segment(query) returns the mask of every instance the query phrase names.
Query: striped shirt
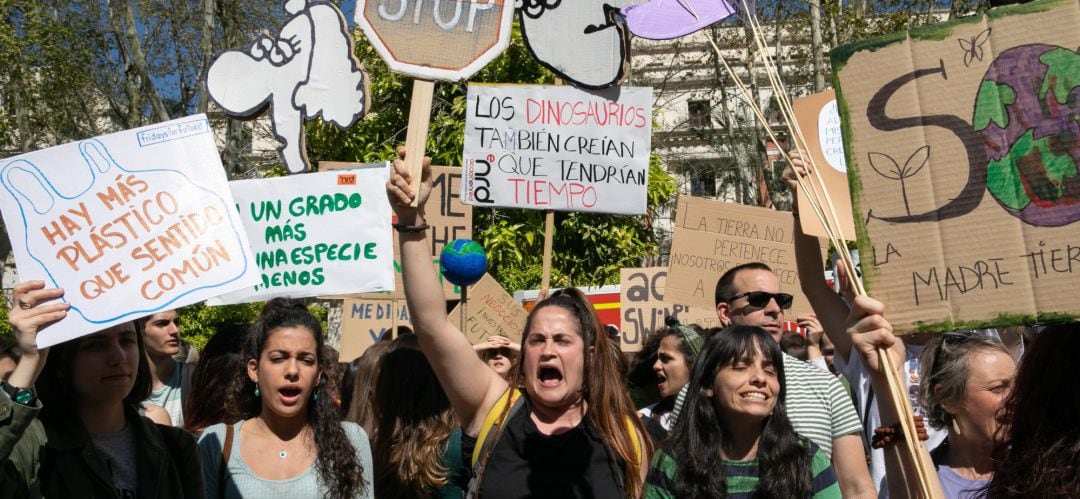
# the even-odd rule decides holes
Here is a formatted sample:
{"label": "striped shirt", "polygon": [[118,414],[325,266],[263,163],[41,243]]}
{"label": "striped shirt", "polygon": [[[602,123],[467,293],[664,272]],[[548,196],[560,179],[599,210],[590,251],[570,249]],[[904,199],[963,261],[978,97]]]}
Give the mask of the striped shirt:
{"label": "striped shirt", "polygon": [[850,397],[838,379],[833,375],[785,353],[783,355],[786,387],[785,404],[788,417],[797,433],[817,445],[827,457],[831,458],[833,440],[848,435],[861,433],[862,426]]}
{"label": "striped shirt", "polygon": [[[734,499],[750,499],[757,488],[760,477],[760,469],[757,460],[741,461],[721,460],[725,476],[726,497]],[[662,451],[658,451],[652,460],[644,491],[644,499],[665,499],[674,498],[673,486],[677,469],[677,465],[673,458]],[[811,465],[812,489],[812,499],[840,499],[841,495],[838,483],[828,457],[818,448],[811,443],[813,454]]]}

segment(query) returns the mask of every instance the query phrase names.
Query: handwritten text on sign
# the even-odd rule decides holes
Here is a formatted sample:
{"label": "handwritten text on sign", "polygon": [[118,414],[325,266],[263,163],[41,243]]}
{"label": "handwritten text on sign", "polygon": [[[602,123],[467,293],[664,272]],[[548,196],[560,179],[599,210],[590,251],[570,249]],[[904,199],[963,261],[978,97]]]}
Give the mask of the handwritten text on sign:
{"label": "handwritten text on sign", "polygon": [[237,181],[230,184],[254,250],[257,264],[262,273],[260,284],[221,297],[213,303],[237,303],[264,300],[277,296],[303,297],[320,295],[392,290],[394,284],[390,230],[386,229],[391,217],[389,203],[383,191],[388,172],[385,167],[351,170],[342,170],[277,178]]}
{"label": "handwritten text on sign", "polygon": [[598,92],[589,92],[565,86],[492,86],[470,85],[464,142],[462,200],[471,205],[628,214],[645,214],[646,193],[651,145],[651,88],[622,87]]}
{"label": "handwritten text on sign", "polygon": [[74,313],[39,335],[38,345],[45,347],[162,310],[179,307],[254,284],[257,274],[247,239],[236,212],[206,116],[200,115],[21,155],[2,163],[0,202],[21,280],[41,279],[51,287],[62,287]]}

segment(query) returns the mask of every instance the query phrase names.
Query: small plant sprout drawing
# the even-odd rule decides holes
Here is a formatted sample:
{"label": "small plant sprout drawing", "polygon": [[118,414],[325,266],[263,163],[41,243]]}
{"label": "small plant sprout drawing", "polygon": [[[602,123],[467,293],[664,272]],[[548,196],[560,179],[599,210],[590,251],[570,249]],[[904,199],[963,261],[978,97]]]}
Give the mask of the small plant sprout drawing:
{"label": "small plant sprout drawing", "polygon": [[871,166],[877,174],[885,178],[899,181],[906,212],[909,217],[911,213],[906,186],[906,180],[921,171],[928,161],[930,152],[930,146],[926,145],[914,151],[901,168],[894,159],[884,153],[868,152],[868,158]]}

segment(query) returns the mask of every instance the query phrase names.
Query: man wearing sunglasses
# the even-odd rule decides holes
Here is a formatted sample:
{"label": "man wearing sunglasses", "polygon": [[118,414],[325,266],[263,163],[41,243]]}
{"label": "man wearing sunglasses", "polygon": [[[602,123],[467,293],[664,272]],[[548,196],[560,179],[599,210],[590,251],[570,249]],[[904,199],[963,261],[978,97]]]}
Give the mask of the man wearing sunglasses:
{"label": "man wearing sunglasses", "polygon": [[[789,418],[796,432],[815,443],[830,455],[844,497],[878,497],[869,473],[861,439],[862,425],[849,396],[837,378],[826,372],[794,357],[784,354],[784,366],[786,387],[785,402]],[[765,263],[751,262],[731,268],[718,280],[715,292],[716,311],[722,326],[741,325],[758,326],[767,330],[779,344],[783,332],[784,311],[792,306],[793,298],[791,294],[781,292],[779,279]]]}

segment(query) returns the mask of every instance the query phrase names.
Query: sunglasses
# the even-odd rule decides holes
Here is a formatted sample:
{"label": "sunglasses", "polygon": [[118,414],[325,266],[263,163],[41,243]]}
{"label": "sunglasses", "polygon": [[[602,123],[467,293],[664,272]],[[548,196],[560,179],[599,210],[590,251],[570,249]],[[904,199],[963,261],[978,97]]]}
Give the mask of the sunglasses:
{"label": "sunglasses", "polygon": [[763,291],[753,291],[736,295],[726,301],[730,303],[742,297],[746,297],[750,306],[757,308],[765,308],[771,300],[775,299],[777,304],[780,308],[785,310],[790,308],[793,302],[793,295],[786,293],[771,293]]}
{"label": "sunglasses", "polygon": [[943,352],[947,346],[952,347],[966,342],[981,332],[972,330],[948,332],[942,335],[942,340],[938,347],[937,351],[934,352],[933,371],[931,374],[931,379],[936,378],[940,369],[940,362]]}

